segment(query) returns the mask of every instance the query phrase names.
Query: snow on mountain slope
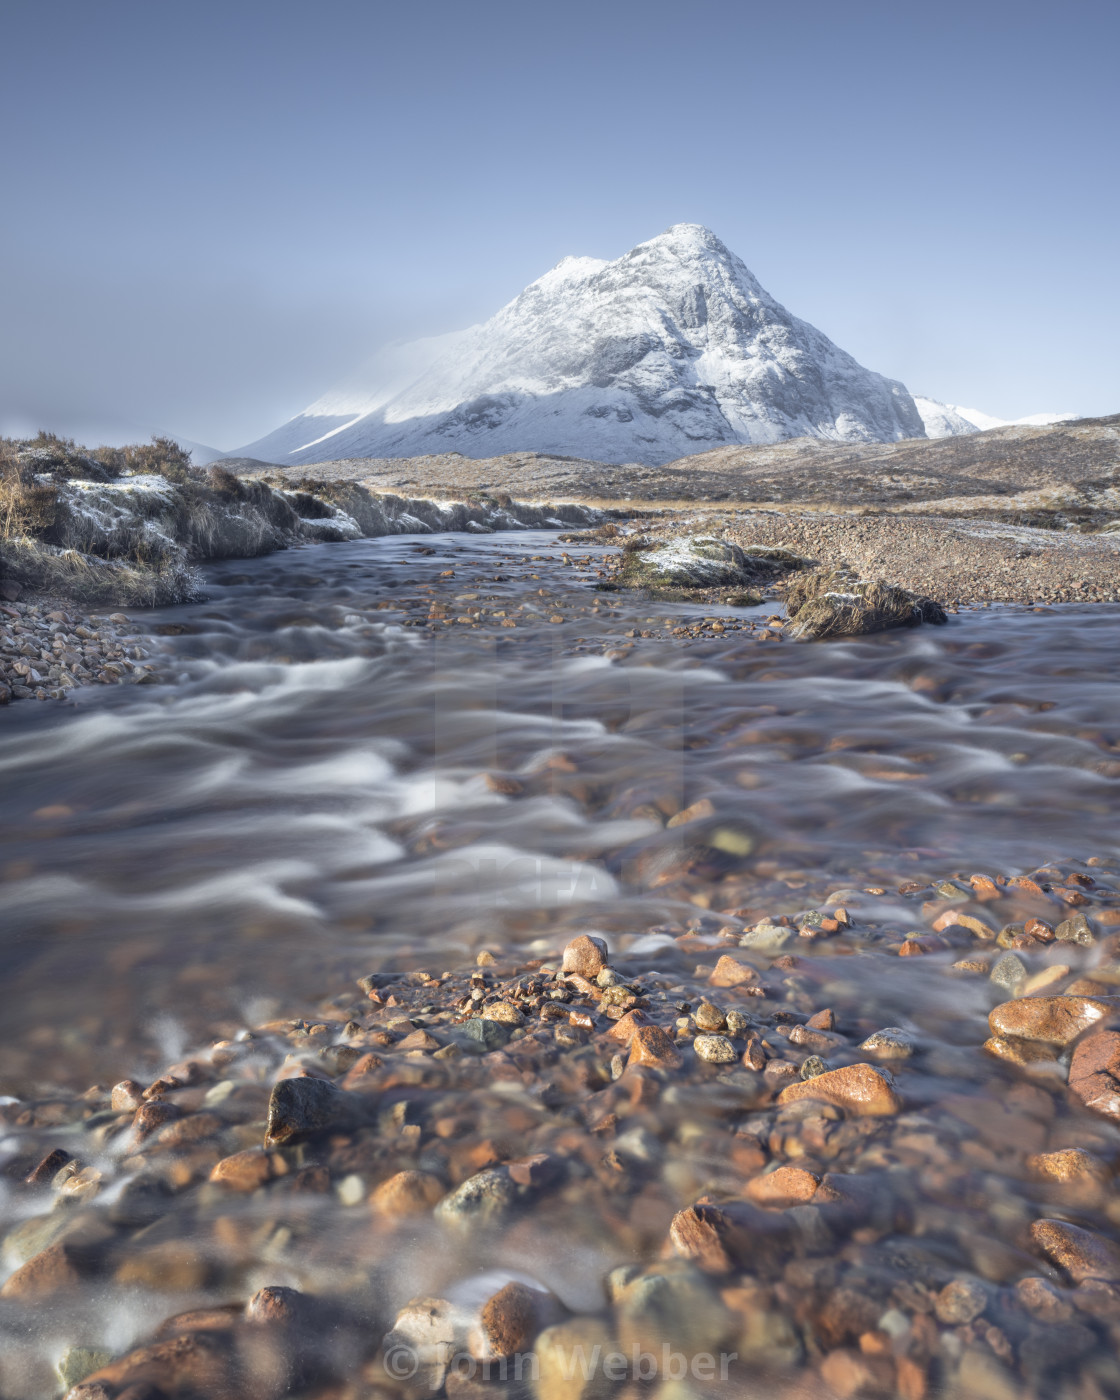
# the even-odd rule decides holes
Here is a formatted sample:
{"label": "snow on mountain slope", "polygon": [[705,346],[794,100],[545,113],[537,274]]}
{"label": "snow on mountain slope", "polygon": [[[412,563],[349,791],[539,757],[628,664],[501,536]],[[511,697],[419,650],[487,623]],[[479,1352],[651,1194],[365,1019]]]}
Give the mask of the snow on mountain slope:
{"label": "snow on mountain slope", "polygon": [[925,425],[926,437],[937,438],[979,432],[1001,427],[1016,426],[1043,426],[1068,420],[1074,416],[1070,414],[1036,414],[1013,420],[1004,420],[977,410],[944,403],[922,396],[914,396],[914,401]]}
{"label": "snow on mountain slope", "polygon": [[814,327],[790,314],[767,294],[743,263],[704,227],[681,223],[612,262],[567,257],[486,322],[456,334],[395,349],[349,383],[329,393],[273,433],[240,449],[238,454],[290,465],[345,457],[401,457],[453,451],[478,458],[520,451],[546,452],[618,463],[634,461],[657,465],[723,444],[769,443],[801,435],[858,442],[926,436],[921,415],[905,386],[866,369]]}

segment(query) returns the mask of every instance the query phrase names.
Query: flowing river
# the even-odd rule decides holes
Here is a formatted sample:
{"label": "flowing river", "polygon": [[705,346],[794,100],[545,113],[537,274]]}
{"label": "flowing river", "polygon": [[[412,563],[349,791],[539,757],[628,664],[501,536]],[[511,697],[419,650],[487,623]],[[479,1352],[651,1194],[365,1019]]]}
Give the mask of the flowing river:
{"label": "flowing river", "polygon": [[[1120,1395],[1120,1208],[1111,1183],[1120,1148],[1115,1118],[1088,1110],[1067,1088],[1069,1048],[1051,1039],[1039,1061],[983,1051],[990,1010],[1029,989],[1107,999],[1120,983],[1111,937],[1120,921],[1120,608],[962,611],[947,624],[822,645],[783,642],[770,608],[699,608],[595,590],[604,547],[534,533],[393,537],[208,566],[205,602],[151,615],[164,685],[82,690],[69,706],[16,704],[0,715],[0,974],[6,994],[0,1083],[2,1278],[59,1241],[77,1240],[64,1284],[0,1299],[0,1393],[11,1398],[52,1394],[52,1366],[69,1346],[120,1358],[176,1312],[240,1304],[259,1286],[285,1285],[332,1309],[330,1352],[253,1388],[226,1356],[218,1381],[156,1371],[146,1394],[364,1396],[468,1391],[425,1355],[410,1375],[394,1375],[378,1343],[412,1296],[448,1297],[490,1269],[548,1288],[558,1314],[621,1336],[738,1358],[722,1381],[692,1370],[689,1394],[933,1395]],[[550,976],[567,942],[594,933],[685,1054],[683,1070],[648,1071],[656,1093],[621,1063],[600,1008],[573,1009],[566,1040],[546,1022],[549,1065],[522,1065],[518,1088],[437,1076],[492,1057],[432,1058],[466,1014],[432,989],[445,972],[468,980]],[[403,1036],[428,1032],[401,1057],[421,1069],[381,1083],[381,1119],[276,1151],[255,1190],[225,1193],[207,1178],[218,1159],[259,1148],[269,1085],[311,1037],[316,1072],[340,1082],[358,1057],[320,1054],[346,1040],[389,1061]],[[397,1170],[432,1178],[441,1192],[538,1151],[564,1169],[475,1235],[451,1228],[447,1209],[400,1218],[370,1197]],[[240,1071],[169,1086],[180,1124],[207,1117],[196,1142],[139,1140],[107,1098],[112,1084],[148,1081],[217,1041],[254,1048]],[[775,1102],[813,1054],[829,1069],[871,1060],[888,1068],[903,1103],[890,1116],[798,1115]],[[708,1248],[675,1238],[673,1324],[650,1322],[618,1269],[657,1270],[674,1215],[708,1199],[756,1243]],[[1036,1220],[1065,1221],[1108,1258],[1089,1268],[1040,1246]],[[706,996],[736,1062],[703,1064],[693,1046]],[[51,1181],[25,1185],[29,1169],[55,1147],[71,1159]],[[717,956],[730,952],[747,968],[740,988],[709,979]],[[780,1200],[751,1185],[778,1169],[803,1172]],[[147,1214],[120,1207],[138,1178],[160,1198]],[[1071,1150],[1085,1159],[1070,1177],[1035,1160]],[[860,1043],[889,1026],[901,1045],[876,1057]],[[851,1201],[821,1178],[858,1177]],[[759,1246],[761,1210],[784,1229]],[[508,1067],[532,1036],[493,1051]],[[1053,937],[1078,912],[1086,936]],[[573,1379],[546,1399],[594,1393]],[[993,981],[994,963],[1009,952],[1020,964]]]}

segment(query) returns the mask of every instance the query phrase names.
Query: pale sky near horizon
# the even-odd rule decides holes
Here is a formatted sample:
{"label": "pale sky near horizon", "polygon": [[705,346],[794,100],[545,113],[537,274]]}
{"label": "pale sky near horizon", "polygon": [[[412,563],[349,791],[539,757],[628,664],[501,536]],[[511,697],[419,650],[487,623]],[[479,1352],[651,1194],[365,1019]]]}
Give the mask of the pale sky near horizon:
{"label": "pale sky near horizon", "polygon": [[779,300],[866,364],[919,392],[1009,418],[1046,410],[1086,415],[1120,412],[1120,84],[1120,7],[1112,0],[911,5],[813,0],[782,7],[730,0],[689,7],[658,0],[569,0],[560,7],[478,0],[473,4],[195,0],[190,6],[10,0],[0,6],[0,432],[61,431],[88,441],[119,441],[165,430],[228,450],[274,429],[387,342],[451,330],[485,318],[568,253],[613,258],[678,221],[708,224]]}

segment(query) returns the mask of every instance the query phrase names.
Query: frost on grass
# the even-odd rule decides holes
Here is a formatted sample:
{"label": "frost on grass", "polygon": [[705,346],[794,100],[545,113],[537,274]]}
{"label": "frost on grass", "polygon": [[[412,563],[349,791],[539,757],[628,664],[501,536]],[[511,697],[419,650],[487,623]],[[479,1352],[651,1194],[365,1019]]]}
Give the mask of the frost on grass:
{"label": "frost on grass", "polygon": [[726,540],[703,536],[684,536],[662,543],[653,544],[639,538],[632,538],[623,546],[623,562],[619,580],[620,587],[646,589],[659,596],[678,594],[685,596],[691,591],[715,588],[746,590],[758,601],[757,591],[766,587],[787,571],[803,567],[807,561],[788,550],[770,546],[742,546]]}
{"label": "frost on grass", "polygon": [[576,506],[538,507],[519,505],[507,497],[475,503],[430,501],[375,494],[355,483],[243,480],[219,465],[197,470],[177,444],[158,438],[149,446],[86,451],[68,440],[44,434],[27,441],[0,440],[0,575],[30,593],[68,598],[80,604],[163,605],[185,601],[198,594],[197,562],[259,556],[302,542],[335,542],[399,533],[530,528],[548,523],[588,524],[599,519],[599,512]]}

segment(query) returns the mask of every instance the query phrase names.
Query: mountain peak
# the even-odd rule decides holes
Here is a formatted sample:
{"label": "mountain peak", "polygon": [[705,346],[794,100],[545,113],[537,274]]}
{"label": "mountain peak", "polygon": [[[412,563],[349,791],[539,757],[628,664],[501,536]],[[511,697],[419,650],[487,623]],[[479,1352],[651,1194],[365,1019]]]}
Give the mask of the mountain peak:
{"label": "mountain peak", "polygon": [[387,382],[359,381],[325,396],[273,434],[241,450],[244,454],[299,465],[345,456],[401,457],[456,451],[475,458],[520,451],[551,452],[609,462],[659,464],[721,445],[774,442],[799,435],[853,441],[883,441],[926,436],[921,416],[906,388],[863,367],[812,326],[793,316],[766,292],[744,265],[710,229],[696,223],[678,223],[615,260],[566,257],[479,327],[395,352],[408,375],[396,371]]}
{"label": "mountain peak", "polygon": [[731,259],[733,256],[722,241],[707,227],[694,223],[677,223],[647,242],[637,245],[633,252],[643,248],[658,247],[686,253],[697,252],[713,253],[721,257]]}

